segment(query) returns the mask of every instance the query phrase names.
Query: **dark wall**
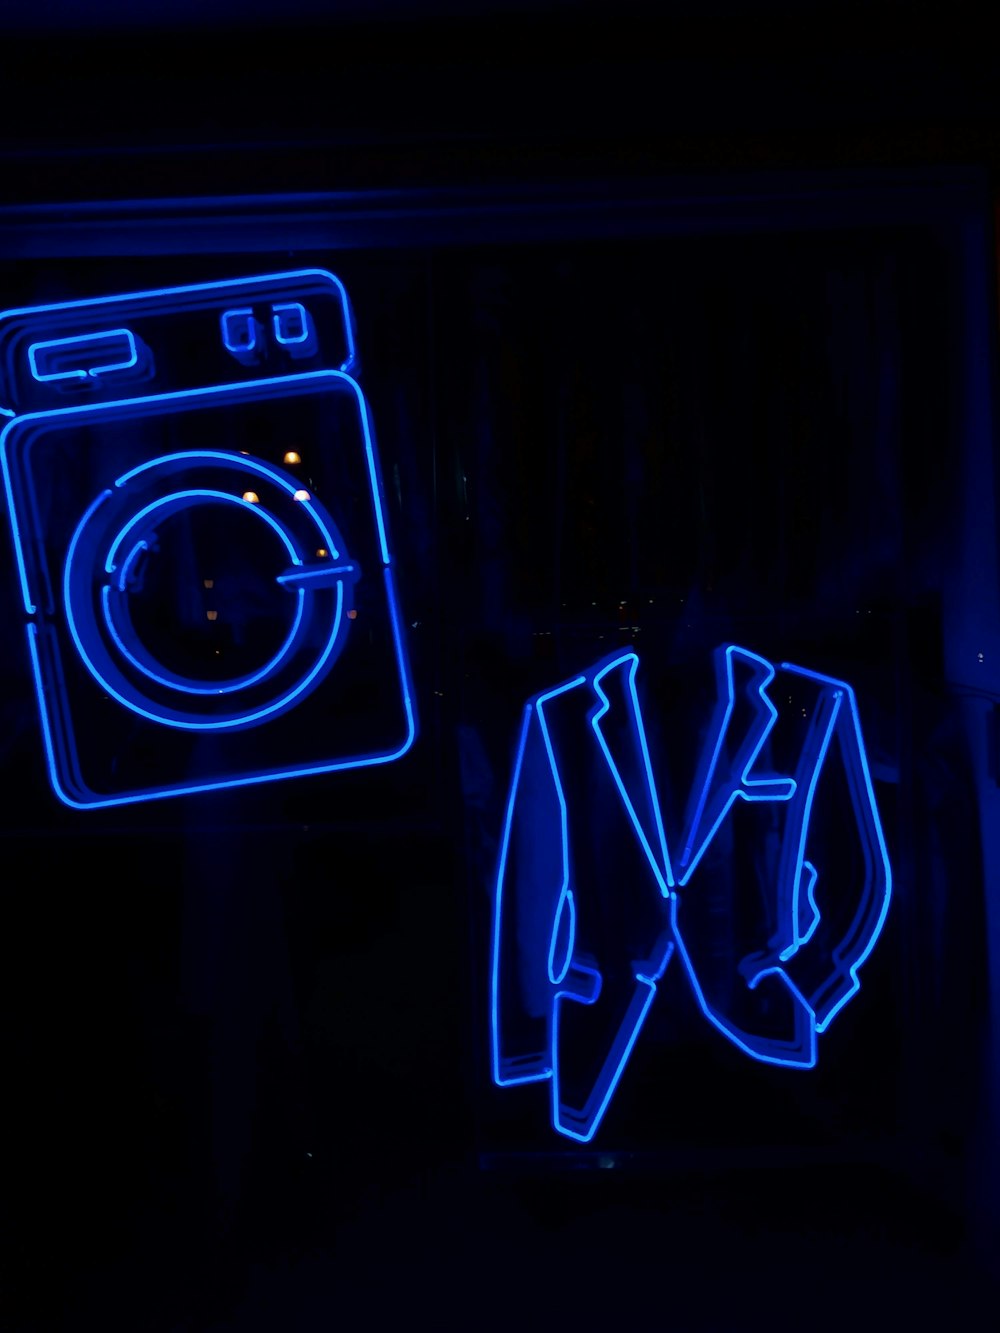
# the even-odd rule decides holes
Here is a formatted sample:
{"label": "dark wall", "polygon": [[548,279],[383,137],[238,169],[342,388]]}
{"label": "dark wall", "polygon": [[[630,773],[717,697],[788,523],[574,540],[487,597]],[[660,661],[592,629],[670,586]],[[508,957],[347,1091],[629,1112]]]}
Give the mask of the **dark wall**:
{"label": "dark wall", "polygon": [[[278,13],[150,12],[139,26],[107,7],[59,28],[22,16],[4,41],[0,282],[1,307],[321,264],[341,276],[356,307],[362,374],[378,432],[421,723],[419,744],[396,766],[107,811],[68,811],[51,795],[40,745],[10,543],[4,556],[3,744],[10,1261],[17,1327],[315,1328],[337,1314],[352,1328],[415,1310],[440,1328],[556,1314],[648,1317],[671,1306],[679,1328],[731,1327],[766,1303],[780,1327],[875,1325],[887,1309],[973,1321],[995,1275],[997,1058],[997,577],[993,187],[1000,156],[995,59],[972,20],[918,6],[701,6],[569,5],[360,8],[332,21],[311,4]],[[711,649],[727,640],[842,676],[856,688],[895,877],[892,911],[857,998],[831,1030],[816,1071],[768,1070],[707,1033],[681,980],[671,973],[599,1139],[579,1147],[551,1133],[544,1089],[496,1089],[489,1076],[486,994],[496,860],[520,712],[527,697],[581,671],[624,640],[650,664],[645,699],[669,799],[681,802],[699,720],[712,706]]]}

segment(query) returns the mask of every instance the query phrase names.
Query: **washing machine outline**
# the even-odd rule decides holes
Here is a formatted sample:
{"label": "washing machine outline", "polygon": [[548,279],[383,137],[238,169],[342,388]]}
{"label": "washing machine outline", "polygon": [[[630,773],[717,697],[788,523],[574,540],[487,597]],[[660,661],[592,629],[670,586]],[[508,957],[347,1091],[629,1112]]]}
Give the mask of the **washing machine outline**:
{"label": "washing machine outline", "polygon": [[8,419],[0,437],[0,455],[46,758],[55,794],[72,807],[106,806],[391,762],[411,748],[417,726],[376,444],[368,405],[358,381],[353,316],[343,283],[325,270],[310,269],[9,310],[0,315],[0,411]]}

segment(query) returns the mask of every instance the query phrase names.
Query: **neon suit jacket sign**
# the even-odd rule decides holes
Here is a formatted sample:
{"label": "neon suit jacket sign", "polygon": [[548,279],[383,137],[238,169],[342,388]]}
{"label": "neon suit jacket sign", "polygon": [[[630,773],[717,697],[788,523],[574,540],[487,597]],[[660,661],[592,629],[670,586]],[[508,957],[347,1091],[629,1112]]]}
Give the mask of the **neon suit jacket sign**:
{"label": "neon suit jacket sign", "polygon": [[777,667],[750,651],[730,645],[716,652],[717,699],[679,840],[670,854],[636,683],[638,656],[621,653],[530,699],[525,709],[503,829],[494,903],[491,986],[493,1080],[500,1085],[548,1080],[554,1129],[586,1143],[600,1124],[651,1007],[661,978],[675,953],[704,1016],[751,1059],[805,1069],[817,1063],[817,1039],[858,989],[858,972],[880,934],[890,898],[891,875],[853,691],[841,680],[783,662]]}

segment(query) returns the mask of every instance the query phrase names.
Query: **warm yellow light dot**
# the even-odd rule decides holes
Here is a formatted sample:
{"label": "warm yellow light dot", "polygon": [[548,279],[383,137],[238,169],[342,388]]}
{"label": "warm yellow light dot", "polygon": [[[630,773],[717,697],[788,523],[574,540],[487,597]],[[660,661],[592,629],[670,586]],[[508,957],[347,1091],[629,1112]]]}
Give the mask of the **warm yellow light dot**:
{"label": "warm yellow light dot", "polygon": [[284,463],[287,464],[292,465],[301,463],[301,456],[296,450],[289,450],[284,455]]}
{"label": "warm yellow light dot", "polygon": [[206,579],[202,582],[205,589],[212,589],[214,586],[214,579]]}
{"label": "warm yellow light dot", "polygon": [[316,553],[317,557],[323,558],[329,555],[327,548],[320,547],[322,548],[317,548]]}
{"label": "warm yellow light dot", "polygon": [[247,491],[242,494],[242,499],[249,503],[259,503],[259,497],[257,493],[253,491]]}
{"label": "warm yellow light dot", "polygon": [[347,613],[348,618],[352,620],[357,618],[357,613],[356,609],[350,609]]}
{"label": "warm yellow light dot", "polygon": [[309,501],[311,498],[310,493],[304,489],[300,489],[295,491],[293,496],[294,500],[301,502]]}
{"label": "warm yellow light dot", "polygon": [[217,610],[208,610],[206,613],[208,620],[214,622],[217,618],[218,614]]}

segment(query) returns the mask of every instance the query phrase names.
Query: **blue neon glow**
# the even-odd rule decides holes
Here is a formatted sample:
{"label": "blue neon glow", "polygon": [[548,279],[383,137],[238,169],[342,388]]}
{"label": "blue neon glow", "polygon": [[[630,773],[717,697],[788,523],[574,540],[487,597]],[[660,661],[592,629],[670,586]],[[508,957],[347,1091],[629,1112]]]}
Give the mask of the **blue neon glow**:
{"label": "blue neon glow", "polygon": [[296,599],[295,610],[291,626],[282,644],[265,664],[255,672],[239,677],[216,682],[200,684],[193,680],[165,670],[162,666],[140,656],[133,645],[137,642],[134,632],[127,638],[118,627],[117,618],[123,613],[111,605],[112,588],[106,585],[101,591],[104,615],[109,633],[119,653],[133,666],[154,682],[183,693],[213,697],[229,694],[252,686],[274,675],[288,657],[300,630],[305,610],[305,599],[301,591]]}
{"label": "blue neon glow", "polygon": [[310,569],[293,570],[278,576],[275,581],[283,586],[292,587],[298,585],[311,583],[315,585],[331,583],[342,574],[357,574],[357,566],[352,563],[338,565],[322,566]]}
{"label": "blue neon glow", "polygon": [[[329,285],[339,294],[344,355],[339,367],[125,397],[107,403],[81,402],[16,415],[6,404],[0,411],[11,419],[0,434],[0,454],[24,607],[29,615],[37,614],[36,573],[47,597],[38,624],[29,626],[29,646],[50,777],[59,798],[75,808],[99,807],[384,763],[406,754],[416,736],[416,722],[384,516],[380,477],[367,405],[359,385],[345,373],[355,360],[353,321],[343,284],[323,269],[309,269],[224,282],[203,283],[4,311],[0,321],[20,320],[8,334],[28,347],[33,381],[73,380],[131,369],[148,354],[131,329],[51,337],[83,322],[72,317],[84,311],[109,322],[117,315],[145,334],[142,318],[215,308],[221,331],[232,352],[263,352],[265,336],[292,357],[311,355],[318,349],[316,324],[304,301],[291,298],[296,285],[310,298]],[[361,572],[320,504],[300,490],[301,483],[258,459],[211,450],[186,451],[138,463],[92,501],[70,536],[58,589],[63,604],[52,609],[47,554],[39,563],[31,445],[34,426],[51,423],[65,430],[136,416],[140,420],[202,403],[222,405],[326,392],[332,388],[353,393],[357,440],[364,454],[353,453],[367,477],[371,509],[363,512],[384,568],[378,599],[365,595],[366,641],[376,647],[386,629],[395,673],[394,705],[403,711],[391,744],[252,772],[216,773],[196,782],[174,781],[117,794],[90,790],[75,750],[78,738],[59,685],[62,652],[79,662],[107,697],[149,723],[190,731],[235,731],[264,722],[300,703],[329,671],[349,632],[345,584],[355,584]],[[138,637],[129,612],[129,597],[140,591],[155,547],[151,529],[178,509],[199,503],[236,506],[256,515],[276,538],[283,557],[273,578],[290,596],[288,629],[271,659],[237,679],[194,681],[153,660]],[[178,485],[166,498],[156,491],[128,498],[119,527],[116,497],[133,486],[145,486],[152,471],[221,463],[238,467],[265,503],[255,504],[209,482]],[[191,712],[146,698],[141,682],[214,706],[224,698],[246,697],[242,711]],[[253,311],[266,300],[272,317],[263,328]],[[262,477],[282,501],[273,515],[267,511],[276,494],[253,483]],[[261,697],[273,679],[272,698]],[[295,516],[281,513],[285,501]]]}
{"label": "blue neon glow", "polygon": [[[557,1133],[587,1143],[599,1127],[654,999],[659,979],[676,949],[698,1007],[714,1028],[753,1060],[794,1069],[816,1065],[819,1036],[859,988],[858,971],[869,956],[885,922],[891,894],[891,871],[863,742],[855,695],[844,681],[786,663],[777,668],[755,653],[729,644],[715,655],[719,699],[691,802],[680,877],[674,880],[635,681],[639,658],[625,653],[529,701],[525,710],[500,842],[492,925],[490,1020],[493,1080],[500,1086],[551,1079],[551,1120]],[[579,914],[561,757],[545,715],[553,700],[579,689],[592,689],[599,701],[586,715],[650,875],[648,893],[665,905],[667,929],[645,965],[634,969],[635,990],[584,1106],[567,1106],[562,1090],[561,1021],[565,1001],[593,1006],[601,995],[602,961],[577,955]],[[740,802],[772,803],[781,820],[781,854],[771,892],[776,930],[763,952],[732,961],[738,986],[749,996],[769,984],[772,1008],[783,995],[781,1035],[749,1030],[736,1021],[721,998],[707,994],[687,935],[686,906],[702,888],[704,855]],[[836,755],[842,764],[864,862],[860,884],[824,883],[822,848],[843,843],[845,833],[827,825],[827,844],[811,842],[819,779]],[[506,1033],[512,997],[504,994],[504,974],[524,950],[541,952],[549,994],[545,1050],[516,1052]],[[768,692],[779,672],[811,683],[816,695],[809,722],[795,725],[792,734],[803,732],[793,773],[770,772],[766,757],[780,710]],[[512,830],[520,818],[520,840],[555,838],[563,871],[557,893],[537,876],[551,874],[553,860],[521,845],[515,869],[510,861]],[[858,902],[849,925],[833,940],[823,918],[818,892],[850,895]],[[622,769],[603,733],[607,719],[628,715],[633,763]],[[543,756],[558,825],[547,830],[537,761]],[[821,977],[806,987],[797,982],[786,966],[801,955]],[[543,822],[524,823],[520,812],[528,800]],[[614,678],[624,703],[615,705],[603,683]],[[738,695],[734,666],[750,676]],[[605,893],[617,893],[617,876],[610,876]],[[524,932],[537,917],[537,940]],[[530,903],[553,904],[532,916]],[[740,693],[746,706],[736,716]]]}
{"label": "blue neon glow", "polygon": [[[31,343],[28,350],[29,369],[33,378],[40,383],[71,380],[84,381],[88,378],[131,369],[138,364],[139,357],[135,336],[129,329],[120,328],[97,333],[86,334]],[[84,368],[72,365],[67,369],[42,369],[46,366],[64,366],[69,362],[85,359],[87,353],[95,353],[109,341],[120,359]]]}
{"label": "blue neon glow", "polygon": [[412,699],[402,633],[391,570],[385,569],[383,574],[389,599],[390,616],[397,667],[404,687],[402,697],[406,723],[405,735],[399,745],[364,755],[300,765],[288,765],[275,770],[260,771],[200,782],[175,784],[107,797],[90,793],[84,798],[66,785],[63,774],[69,771],[78,774],[79,768],[71,736],[66,737],[65,753],[61,755],[55,742],[53,728],[43,702],[46,687],[37,647],[38,626],[33,623],[26,625],[36,693],[38,697],[47,767],[52,788],[61,803],[78,810],[110,808],[177,796],[183,796],[379,765],[399,760],[411,749],[417,734],[416,715]]}
{"label": "blue neon glow", "polygon": [[[127,471],[114,482],[116,488],[125,488],[130,482],[154,471],[189,470],[197,463],[221,463],[240,473],[249,472],[263,478],[284,492],[294,500],[300,488],[296,480],[276,468],[257,459],[220,450],[200,449],[161,455]],[[330,519],[325,519],[317,505],[296,500],[296,504],[303,504],[302,513],[307,514],[315,524],[333,559],[340,558],[340,540]],[[284,530],[275,524],[276,529],[284,540]],[[253,509],[252,503],[240,500]],[[269,515],[265,515],[271,523],[275,523]],[[289,545],[289,551],[292,556],[294,548]],[[265,511],[257,510],[263,516]]]}
{"label": "blue neon glow", "polygon": [[550,982],[557,986],[561,984],[567,975],[572,958],[576,935],[575,902],[572,891],[564,884],[555,914],[552,929],[547,964],[547,969]]}
{"label": "blue neon glow", "polygon": [[[287,386],[304,391],[327,382],[338,382],[351,390],[357,402],[364,440],[366,464],[372,489],[371,496],[383,564],[391,563],[382,502],[381,486],[367,406],[359,385],[342,371],[318,370],[299,375],[277,376],[267,379],[143,396],[141,400],[123,399],[101,404],[95,403],[75,404],[69,408],[26,413],[9,422],[0,435],[0,462],[14,535],[16,558],[24,603],[28,614],[34,614],[36,607],[30,589],[24,554],[24,543],[20,529],[19,512],[13,487],[9,452],[12,433],[28,422],[85,420],[93,414],[109,414],[117,410],[194,401],[232,396],[237,400],[251,398],[276,386]],[[267,468],[255,459],[241,457],[241,462],[251,470]],[[202,457],[210,458],[213,451],[198,451]],[[132,474],[125,474],[118,482],[123,485]],[[144,464],[132,471],[136,474],[151,464]],[[183,453],[163,457],[184,459]],[[292,495],[299,486],[293,484]],[[230,457],[219,452],[219,457]]]}
{"label": "blue neon glow", "polygon": [[684,936],[678,921],[678,894],[671,898],[671,921],[678,956],[683,965],[694,996],[705,1018],[724,1036],[748,1056],[762,1063],[795,1068],[812,1068],[816,1062],[816,1024],[811,1008],[784,970],[776,966],[759,969],[743,979],[748,989],[753,990],[765,976],[772,975],[783,985],[791,1001],[792,1033],[782,1043],[747,1032],[731,1020],[707,999],[694,964],[685,945]]}
{"label": "blue neon glow", "polygon": [[[744,792],[749,767],[756,761],[778,715],[767,691],[776,673],[767,661],[729,646],[716,659],[724,660],[726,697],[719,730],[696,807],[699,812],[705,809],[709,784],[717,786],[712,799],[725,819],[736,797],[781,801],[786,809],[781,866],[774,890],[778,929],[769,949],[755,966],[749,958],[738,969],[752,991],[764,977],[774,977],[786,990],[793,1032],[782,1041],[744,1031],[707,999],[679,922],[683,914],[683,894],[674,908],[674,935],[694,993],[705,1016],[738,1047],[761,1062],[797,1067],[812,1067],[816,1061],[816,1036],[824,1031],[833,1016],[859,988],[856,972],[872,949],[884,922],[891,890],[891,872],[870,778],[863,780],[868,771],[853,692],[845,682],[783,662],[781,671],[814,681],[822,686],[794,779],[771,779],[773,795]],[[806,854],[817,783],[827,763],[832,739],[836,734],[851,792],[856,824],[867,866],[855,926],[831,956],[831,972],[824,984],[805,995],[784,967],[808,944],[816,939],[822,917],[815,895],[821,871]],[[719,757],[732,721],[734,700],[733,659],[755,662],[758,673],[746,696],[758,709],[748,736],[725,772],[716,772]],[[852,726],[846,728],[841,706],[845,698],[851,700]],[[679,881],[681,889],[688,885],[701,851]],[[723,820],[716,817],[702,851],[715,836]],[[685,846],[697,845],[695,834],[689,834]]]}
{"label": "blue neon glow", "polygon": [[[784,961],[791,957],[802,944],[807,943],[814,933],[820,922],[820,912],[815,900],[814,892],[818,874],[817,869],[807,860],[803,859],[801,865],[801,875],[795,886],[796,893],[799,894],[795,924],[796,936],[794,943],[782,951],[779,956]],[[805,897],[809,915],[805,919],[800,890],[803,876],[806,880]]]}
{"label": "blue neon glow", "polygon": [[[555,1131],[580,1142],[590,1142],[598,1130],[623,1073],[656,994],[656,982],[663,973],[670,958],[669,949],[659,970],[653,977],[635,973],[636,994],[619,1029],[617,1037],[597,1083],[592,1101],[582,1112],[575,1115],[563,1104],[558,1061],[553,1062],[551,1097],[551,1115]],[[575,992],[558,991],[553,1006],[553,1050],[559,1050],[559,1021],[562,1002],[567,999],[586,1004],[594,1004],[598,997],[596,993],[590,996]]]}
{"label": "blue neon glow", "polygon": [[[815,757],[810,762],[810,776],[806,787],[802,814],[798,824],[798,837],[794,844],[794,867],[788,879],[790,899],[779,915],[779,940],[790,935],[789,943],[781,947],[779,955],[786,962],[806,940],[800,929],[802,914],[800,891],[804,876],[807,880],[807,896],[812,908],[808,928],[811,937],[819,923],[819,910],[815,902],[814,892],[819,870],[806,861],[805,851],[816,787],[825,762],[844,696],[838,689],[831,696],[830,705],[819,743],[815,747]],[[805,871],[808,863],[811,870]]]}
{"label": "blue neon glow", "polygon": [[[63,594],[66,623],[81,659],[102,688],[135,713],[168,726],[194,731],[249,727],[286,708],[306,691],[331,659],[334,649],[342,647],[343,603],[343,582],[336,582],[336,606],[326,641],[312,668],[299,677],[294,687],[279,693],[268,705],[206,718],[188,714],[168,705],[154,705],[143,695],[134,692],[109,657],[99,666],[82,630],[76,608],[89,604],[89,571],[85,566],[77,576],[74,567],[76,551],[91,519],[114,492],[106,490],[91,504],[70,540],[64,569]],[[123,607],[109,601],[106,585],[102,604],[113,639],[129,661],[151,679],[193,695],[220,696],[243,689],[273,675],[290,652],[299,634],[305,589],[296,589],[299,605],[289,633],[276,654],[257,672],[230,682],[211,686],[158,671],[136,650],[137,642]],[[189,503],[210,501],[234,504],[262,520],[278,535],[291,561],[302,563],[289,536],[269,513],[238,496],[206,489],[188,489],[163,498],[144,507],[114,537],[104,566],[107,574],[115,574],[117,552],[131,540],[132,533],[159,510],[172,512]],[[178,455],[153,460],[117,479],[117,488],[152,468],[186,457]],[[331,525],[324,523],[314,505],[308,510],[326,539],[333,542]],[[242,461],[236,456],[211,452],[216,461]],[[190,461],[201,461],[202,454],[191,452]]]}
{"label": "blue neon glow", "polygon": [[277,342],[287,345],[307,342],[310,338],[311,324],[307,311],[298,301],[272,305],[274,334]]}
{"label": "blue neon glow", "polygon": [[272,305],[273,330],[276,342],[283,346],[293,347],[297,345],[315,344],[315,336],[311,319],[307,310],[300,302],[287,302]]}
{"label": "blue neon glow", "polygon": [[[209,488],[187,488],[153,501],[137,511],[111,542],[105,565],[106,572],[112,574],[116,571],[119,554],[122,546],[130,540],[135,528],[145,526],[148,517],[155,515],[162,519],[194,503],[215,502],[232,505],[266,523],[278,537],[285,549],[290,560],[298,564],[302,563],[288,534],[266,509],[237,495]],[[137,547],[146,543],[140,542],[134,545],[125,560],[129,562]]]}
{"label": "blue neon glow", "polygon": [[[226,682],[205,682],[184,679],[148,657],[132,627],[126,597],[112,597],[110,585],[102,589],[102,606],[106,627],[116,648],[130,664],[156,683],[194,696],[219,697],[249,688],[276,674],[296,645],[304,622],[305,588],[336,585],[340,576],[357,573],[354,564],[334,566],[324,564],[317,572],[319,579],[293,587],[297,599],[291,627],[275,654],[257,670]],[[309,575],[289,533],[264,507],[234,494],[216,489],[188,487],[140,507],[110,541],[103,568],[111,576],[117,571],[122,547],[130,547],[116,590],[127,593],[126,573],[145,541],[134,542],[134,533],[192,504],[217,503],[233,505],[269,526],[282,545],[288,561]],[[122,492],[132,483],[160,472],[169,476],[207,462],[221,464],[241,475],[248,471],[271,482],[295,501],[295,481],[271,466],[237,455],[215,450],[196,450],[157,457],[123,474],[115,483],[115,489]],[[76,604],[89,609],[88,569],[74,579],[72,555],[67,558],[64,587],[67,622],[85,664],[102,686],[116,697],[122,696],[120,672],[106,661],[104,671],[98,668],[93,654],[82,647],[85,639],[75,613]],[[323,543],[336,553],[342,544],[334,526],[315,503],[304,505],[296,501],[295,515],[314,524]],[[211,722],[177,713],[175,709],[156,706],[151,711],[167,725],[198,729],[217,727],[222,720],[218,716]],[[90,506],[69,549],[74,554],[82,531],[113,492],[108,489]],[[247,725],[249,719],[268,715],[251,709],[244,714],[227,715],[228,725]],[[342,591],[338,587],[332,634],[335,642],[341,632]],[[150,716],[150,702],[141,694],[128,705],[145,716]],[[279,694],[276,708],[285,709],[289,696]],[[287,573],[276,578],[285,587],[292,576]],[[320,659],[329,661],[329,650]]]}
{"label": "blue neon glow", "polygon": [[[515,767],[515,776],[508,803],[508,815],[501,841],[500,868],[494,906],[494,944],[492,966],[491,1030],[495,1080],[500,1084],[526,1082],[548,1077],[551,1071],[549,1064],[542,1070],[520,1074],[510,1078],[500,1072],[499,985],[499,933],[503,887],[503,877],[508,851],[515,796],[530,728],[535,725],[545,747],[550,767],[554,761],[540,709],[545,702],[583,683],[585,677],[578,677],[536,698],[526,709]],[[569,873],[566,831],[566,807],[560,783],[556,774],[554,789],[560,812],[560,841],[562,874],[559,892],[559,904],[569,890]],[[548,965],[551,970],[553,945],[550,941]],[[560,981],[564,978],[569,964],[561,969]],[[556,924],[554,920],[550,940],[554,937]]]}
{"label": "blue neon glow", "polygon": [[[795,793],[794,779],[768,776],[750,777],[750,771],[757,761],[777,718],[777,710],[767,694],[767,688],[774,679],[775,671],[772,665],[758,655],[732,645],[724,650],[726,697],[723,712],[717,723],[717,733],[681,859],[682,872],[678,880],[682,886],[687,883],[736,799],[748,801],[789,800]],[[741,746],[738,758],[721,783],[717,782],[721,747],[728,734],[736,701],[734,677],[734,658],[751,665],[755,673],[756,696],[760,706],[753,727]]]}
{"label": "blue neon glow", "polygon": [[[638,655],[630,652],[606,665],[593,676],[593,685],[602,703],[594,711],[591,723],[643,851],[664,897],[668,897],[674,881],[659,802],[656,796],[656,789],[635,681],[639,663]],[[628,669],[628,687],[630,700],[632,733],[639,747],[645,781],[641,794],[647,801],[653,818],[658,846],[654,849],[605,738],[602,724],[611,707],[610,701],[602,686],[605,676],[623,666]]]}
{"label": "blue neon glow", "polygon": [[[577,907],[565,792],[560,761],[555,751],[546,712],[556,699],[583,689],[592,701],[586,715],[613,790],[632,828],[651,872],[656,901],[668,895],[672,877],[636,691],[637,656],[628,652],[533,698],[526,709],[503,830],[494,902],[490,1018],[493,1078],[501,1086],[551,1079],[551,1116],[555,1130],[579,1141],[590,1141],[601,1123],[655,996],[657,982],[668,964],[674,946],[657,929],[645,963],[631,965],[632,996],[614,1026],[613,1037],[582,1105],[568,1104],[561,1065],[561,1019],[564,1004],[597,1005],[605,990],[602,969],[577,952]],[[536,863],[531,857],[527,883],[519,871],[511,884],[509,867],[510,844],[528,746],[539,745],[549,790],[559,812],[556,832],[560,880],[548,925],[545,970],[549,991],[546,1048],[533,1054],[508,1050],[502,1014],[510,1002],[504,999],[501,971],[507,894],[518,898],[553,889],[530,882]],[[623,692],[628,749],[617,756],[604,731],[613,705],[604,684],[612,677],[625,679]],[[630,767],[626,778],[620,760]]]}
{"label": "blue neon glow", "polygon": [[831,994],[815,1002],[818,1033],[823,1033],[836,1015],[859,989],[858,971],[870,955],[880,935],[888,913],[892,889],[892,871],[873,788],[855,692],[847,683],[819,673],[785,663],[782,668],[842,692],[848,704],[851,724],[842,728],[839,737],[858,827],[864,831],[863,847],[866,857],[866,878],[865,891],[847,934],[834,953],[842,971]]}
{"label": "blue neon glow", "polygon": [[141,555],[149,550],[148,543],[144,540],[138,540],[120,566],[117,586],[119,591],[124,591],[127,584],[134,578],[133,572]]}
{"label": "blue neon glow", "polygon": [[[533,703],[529,703],[524,710],[501,837],[493,909],[491,942],[490,1003],[490,1047],[494,1082],[500,1086],[536,1081],[549,1076],[551,1066],[516,1077],[501,1072],[501,1036],[499,1018],[501,939],[501,921],[509,848],[516,798],[519,791],[524,755],[534,718],[535,708]],[[549,966],[551,975],[552,963],[550,946]]]}
{"label": "blue neon glow", "polygon": [[223,345],[229,353],[245,364],[249,364],[257,360],[259,355],[258,346],[260,342],[260,326],[254,316],[252,307],[225,310],[220,317],[220,326]]}
{"label": "blue neon glow", "polygon": [[300,302],[291,302],[272,305],[272,319],[275,342],[295,359],[304,358],[314,355],[318,345],[315,327],[309,313]]}
{"label": "blue neon glow", "polygon": [[[0,329],[5,322],[27,317],[44,323],[46,315],[58,317],[63,312],[100,310],[105,307],[122,305],[126,307],[150,304],[159,309],[170,310],[182,306],[204,303],[204,298],[232,291],[249,291],[266,298],[268,288],[307,284],[318,281],[333,288],[339,303],[341,330],[344,336],[346,355],[337,369],[347,373],[355,363],[356,355],[353,321],[347,292],[339,278],[327,270],[315,267],[279,273],[264,274],[253,277],[159,288],[29,307],[14,307],[0,312]],[[6,405],[1,405],[0,414],[13,416],[17,414]]]}

